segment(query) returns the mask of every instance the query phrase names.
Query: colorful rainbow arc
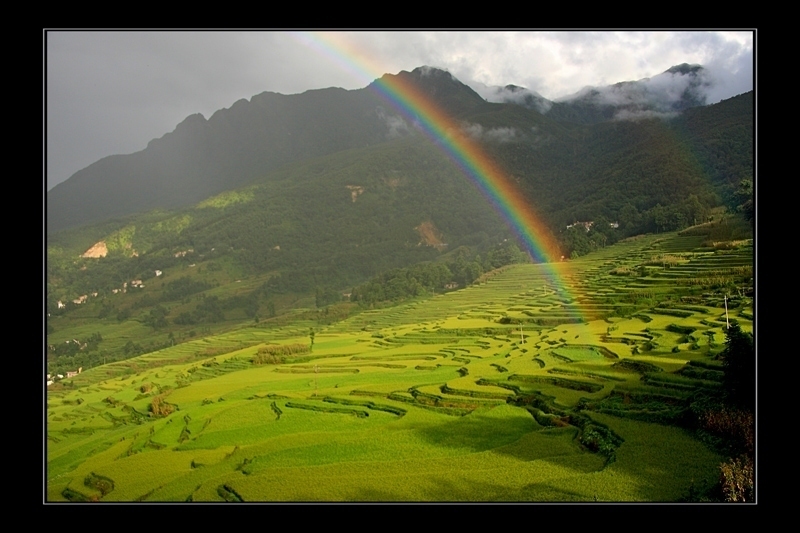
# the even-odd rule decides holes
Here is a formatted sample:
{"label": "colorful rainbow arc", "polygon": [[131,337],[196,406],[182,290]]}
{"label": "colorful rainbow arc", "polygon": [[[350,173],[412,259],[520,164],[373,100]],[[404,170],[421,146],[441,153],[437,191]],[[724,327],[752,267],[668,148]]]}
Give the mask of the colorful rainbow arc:
{"label": "colorful rainbow arc", "polygon": [[419,125],[421,130],[443,150],[490,202],[506,221],[524,247],[537,262],[556,262],[562,257],[554,240],[547,237],[550,233],[525,201],[524,196],[513,182],[453,120],[426,97],[408,80],[401,76],[380,76],[384,74],[366,66],[371,61],[360,51],[356,50],[346,42],[338,39],[336,34],[318,33],[299,33],[294,35],[299,41],[331,59],[348,71],[368,81],[375,90],[404,116]]}

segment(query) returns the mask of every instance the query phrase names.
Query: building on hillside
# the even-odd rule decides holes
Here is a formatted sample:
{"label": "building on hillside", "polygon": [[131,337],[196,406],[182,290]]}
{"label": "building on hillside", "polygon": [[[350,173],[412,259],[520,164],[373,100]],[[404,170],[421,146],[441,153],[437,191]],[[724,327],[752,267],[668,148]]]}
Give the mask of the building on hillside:
{"label": "building on hillside", "polygon": [[579,226],[584,227],[586,232],[589,232],[594,222],[593,221],[581,222],[577,221],[572,224],[568,225],[567,224],[567,229],[571,229],[570,228]]}

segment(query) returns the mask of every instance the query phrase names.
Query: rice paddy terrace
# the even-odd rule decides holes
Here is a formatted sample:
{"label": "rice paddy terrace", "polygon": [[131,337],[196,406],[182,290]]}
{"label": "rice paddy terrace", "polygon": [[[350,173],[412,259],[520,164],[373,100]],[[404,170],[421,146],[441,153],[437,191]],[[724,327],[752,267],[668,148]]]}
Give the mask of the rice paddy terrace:
{"label": "rice paddy terrace", "polygon": [[668,234],[626,241],[579,260],[551,265],[514,265],[492,273],[473,287],[390,308],[367,311],[316,332],[311,351],[258,365],[256,355],[267,346],[309,344],[308,322],[272,329],[257,325],[86,371],[46,396],[47,501],[675,501],[717,482],[721,457],[680,426],[688,397],[695,391],[720,387],[721,364],[712,357],[723,348],[725,324],[736,320],[746,331],[752,330],[752,244],[725,251],[701,248],[701,238]]}

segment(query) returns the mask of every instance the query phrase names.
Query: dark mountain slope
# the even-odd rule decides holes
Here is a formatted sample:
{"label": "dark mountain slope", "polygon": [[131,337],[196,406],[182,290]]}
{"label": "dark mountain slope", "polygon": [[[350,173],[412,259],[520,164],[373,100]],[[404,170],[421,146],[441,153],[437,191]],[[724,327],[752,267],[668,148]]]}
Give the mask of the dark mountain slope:
{"label": "dark mountain slope", "polygon": [[[265,92],[214,113],[208,120],[199,114],[189,116],[172,132],[150,142],[145,150],[129,155],[110,156],[82,170],[47,193],[47,219],[49,232],[110,217],[139,212],[157,207],[168,208],[190,205],[211,195],[246,184],[284,165],[348,149],[374,145],[409,132],[409,126],[380,94],[373,83],[369,88],[351,91],[336,88],[308,91],[298,95],[284,95]],[[422,67],[410,72],[400,72],[396,77],[416,87],[449,113],[459,115],[486,103],[476,93],[444,71]]]}
{"label": "dark mountain slope", "polygon": [[734,202],[733,195],[742,179],[753,179],[755,158],[754,153],[755,146],[754,137],[755,126],[754,93],[751,91],[709,106],[688,110],[680,117],[673,121],[673,127],[676,135],[696,159],[704,174],[714,186],[716,191],[726,203]]}
{"label": "dark mountain slope", "polygon": [[567,115],[552,109],[547,114],[512,103],[489,103],[447,72],[427,67],[385,76],[366,88],[354,91],[331,88],[289,96],[266,92],[238,102],[206,119],[192,114],[175,129],[136,154],[107,157],[81,171],[48,193],[48,232],[157,208],[173,208],[191,205],[207,197],[274,175],[275,170],[308,160],[416,135],[413,116],[400,115],[380,83],[398,82],[425,96],[479,143],[517,182],[536,212],[557,228],[576,219],[602,215],[613,219],[626,204],[643,212],[657,205],[672,205],[694,194],[708,207],[717,202],[714,194],[725,196],[752,167],[752,94],[749,109],[736,99],[713,106],[675,111],[700,103],[704,72],[700,66],[681,65],[649,80],[622,83],[591,92],[564,104],[584,118],[570,123]]}
{"label": "dark mountain slope", "polygon": [[390,130],[381,116],[380,102],[370,92],[326,89],[292,96],[269,93],[254,96],[250,101],[240,100],[230,108],[216,112],[208,121],[198,114],[188,117],[172,132],[150,142],[145,150],[129,155],[110,156],[80,171],[48,192],[48,231],[159,207],[175,207],[194,203],[213,194],[243,185],[285,164],[359,146],[365,146],[386,140]]}
{"label": "dark mountain slope", "polygon": [[[511,235],[507,226],[482,195],[468,183],[447,157],[419,134],[370,147],[354,149],[285,167],[238,191],[222,193],[195,206],[168,213],[136,215],[111,227],[112,232],[100,238],[111,248],[111,243],[118,243],[105,259],[79,260],[88,270],[81,270],[73,264],[75,257],[94,243],[77,237],[78,233],[97,236],[90,225],[54,234],[49,245],[53,255],[48,274],[58,298],[68,297],[57,292],[70,285],[88,291],[109,291],[126,279],[151,277],[154,269],[168,270],[176,261],[176,252],[193,249],[193,261],[220,261],[235,265],[235,270],[246,276],[280,272],[282,281],[274,289],[303,292],[320,286],[346,288],[387,270],[434,259],[462,245],[485,251]],[[121,256],[139,254],[122,260]]]}

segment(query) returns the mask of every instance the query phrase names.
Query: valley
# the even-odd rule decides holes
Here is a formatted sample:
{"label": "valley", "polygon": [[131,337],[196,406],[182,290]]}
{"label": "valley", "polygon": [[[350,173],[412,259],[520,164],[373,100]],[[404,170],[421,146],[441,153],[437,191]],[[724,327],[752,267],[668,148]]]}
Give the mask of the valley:
{"label": "valley", "polygon": [[756,396],[755,95],[753,90],[705,105],[714,78],[702,66],[683,63],[650,78],[584,90],[556,103],[515,84],[497,88],[491,102],[446,71],[428,66],[384,75],[360,89],[326,88],[288,95],[265,91],[205,117],[197,112],[137,153],[104,157],[46,192],[43,436],[46,502],[754,502]]}
{"label": "valley", "polygon": [[[513,264],[492,272],[471,287],[386,308],[364,311],[325,326],[307,316],[281,325],[251,323],[122,361],[99,366],[52,386],[47,395],[47,498],[52,501],[678,501],[712,492],[725,454],[702,440],[703,428],[690,416],[700,394],[719,394],[724,370],[716,357],[724,348],[726,324],[736,323],[745,331],[752,331],[752,246],[748,240],[728,250],[707,245],[707,236],[688,234],[642,235],[569,262],[550,264]],[[281,346],[305,346],[305,353],[289,354],[258,364],[256,355]]]}

